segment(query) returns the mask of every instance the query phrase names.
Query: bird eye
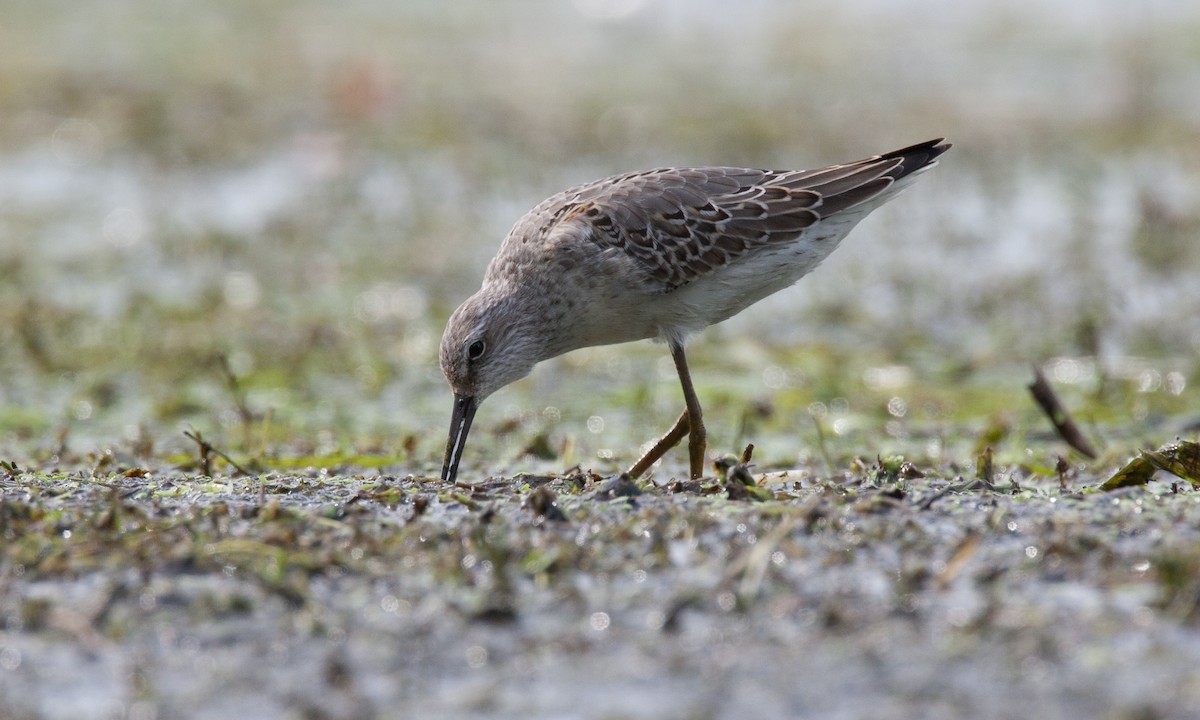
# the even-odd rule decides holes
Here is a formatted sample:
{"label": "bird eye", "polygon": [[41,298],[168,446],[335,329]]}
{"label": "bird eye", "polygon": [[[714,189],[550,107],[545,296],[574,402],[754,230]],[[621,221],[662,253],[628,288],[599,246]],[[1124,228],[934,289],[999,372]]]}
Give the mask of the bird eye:
{"label": "bird eye", "polygon": [[468,359],[475,360],[482,356],[485,350],[485,343],[481,340],[477,340],[468,345]]}

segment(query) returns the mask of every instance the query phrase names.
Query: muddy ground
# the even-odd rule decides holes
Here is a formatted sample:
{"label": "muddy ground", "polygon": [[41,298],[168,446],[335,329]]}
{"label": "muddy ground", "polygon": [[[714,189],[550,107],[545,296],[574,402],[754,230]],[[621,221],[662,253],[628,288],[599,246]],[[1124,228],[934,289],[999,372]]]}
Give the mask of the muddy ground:
{"label": "muddy ground", "polygon": [[1073,474],[1064,492],[1056,480],[1013,474],[995,489],[907,466],[902,475],[878,466],[824,480],[801,471],[759,477],[762,497],[735,499],[721,482],[643,484],[641,494],[616,497],[600,476],[498,478],[449,490],[430,479],[314,473],[211,479],[167,472],[55,477],[18,473],[0,478],[3,557],[0,561],[0,694],[5,718],[148,717],[240,717],[889,718],[1189,718],[1200,700],[1200,495],[1167,482],[1105,494]]}

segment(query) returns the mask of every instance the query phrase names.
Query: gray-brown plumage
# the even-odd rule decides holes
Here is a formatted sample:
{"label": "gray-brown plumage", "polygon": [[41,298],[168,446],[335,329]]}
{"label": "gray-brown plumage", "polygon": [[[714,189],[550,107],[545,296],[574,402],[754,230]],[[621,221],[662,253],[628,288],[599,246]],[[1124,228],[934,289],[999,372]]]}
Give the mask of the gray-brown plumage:
{"label": "gray-brown plumage", "polygon": [[476,407],[489,394],[529,373],[535,363],[577,348],[653,338],[668,342],[680,376],[687,408],[674,427],[629,473],[639,475],[687,433],[692,477],[702,473],[705,438],[699,403],[693,390],[682,347],[688,336],[797,281],[828,256],[857,222],[909,184],[951,146],[937,139],[852,163],[805,171],[773,171],[724,167],[666,168],[622,175],[571,188],[540,203],[516,223],[486,271],[482,288],[452,314],[441,343],[441,366],[456,397],[442,479],[453,482]]}

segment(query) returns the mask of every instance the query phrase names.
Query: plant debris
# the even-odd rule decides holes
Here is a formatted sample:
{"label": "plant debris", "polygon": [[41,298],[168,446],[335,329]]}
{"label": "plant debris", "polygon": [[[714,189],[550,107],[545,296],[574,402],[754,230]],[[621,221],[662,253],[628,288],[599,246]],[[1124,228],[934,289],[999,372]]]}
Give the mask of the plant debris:
{"label": "plant debris", "polygon": [[1154,451],[1143,451],[1102,484],[1100,489],[1105,491],[1145,484],[1151,480],[1157,471],[1164,471],[1189,482],[1194,486],[1200,487],[1200,443],[1188,441],[1178,441],[1161,447]]}

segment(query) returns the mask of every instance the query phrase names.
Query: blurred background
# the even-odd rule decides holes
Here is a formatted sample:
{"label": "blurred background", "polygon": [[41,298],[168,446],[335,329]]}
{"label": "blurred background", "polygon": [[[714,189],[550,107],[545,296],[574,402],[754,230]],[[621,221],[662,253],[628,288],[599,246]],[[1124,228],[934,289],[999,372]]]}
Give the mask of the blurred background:
{"label": "blurred background", "polygon": [[[187,447],[180,429],[196,428],[233,450],[268,458],[381,457],[415,472],[436,471],[451,403],[435,359],[444,319],[473,290],[508,228],[528,207],[566,186],[623,171],[666,165],[722,164],[791,169],[848,161],[941,135],[956,145],[934,172],[861,225],[823,267],[798,285],[697,338],[690,356],[710,422],[710,441],[723,453],[753,435],[767,464],[805,462],[819,423],[840,455],[906,452],[937,461],[996,427],[1000,451],[1024,454],[1045,424],[1024,396],[1030,363],[1043,363],[1094,432],[1169,440],[1197,409],[1200,344],[1200,5],[1185,0],[951,3],[928,0],[818,2],[641,0],[537,2],[103,2],[0,0],[0,455],[51,464],[108,450],[137,455]],[[496,472],[584,463],[605,472],[630,460],[638,444],[665,429],[682,406],[673,369],[663,347],[641,344],[582,351],[557,359],[486,403],[466,461]]]}

